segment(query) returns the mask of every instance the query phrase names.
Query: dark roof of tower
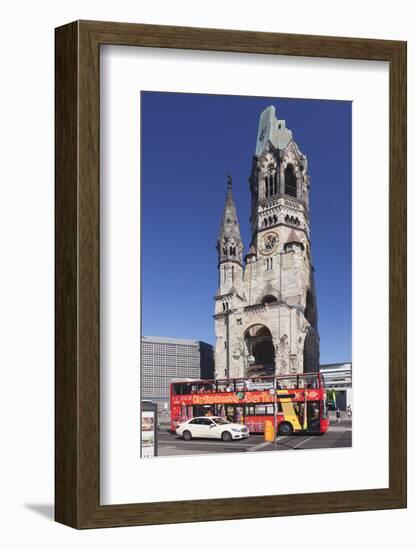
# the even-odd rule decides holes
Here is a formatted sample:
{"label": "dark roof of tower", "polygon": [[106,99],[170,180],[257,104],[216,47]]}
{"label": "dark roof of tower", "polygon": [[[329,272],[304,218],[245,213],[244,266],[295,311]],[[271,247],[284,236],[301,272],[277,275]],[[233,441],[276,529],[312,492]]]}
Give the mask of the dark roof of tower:
{"label": "dark roof of tower", "polygon": [[222,221],[220,230],[219,239],[223,236],[230,237],[241,240],[240,233],[239,225],[236,208],[234,201],[232,190],[232,180],[231,176],[228,176],[227,185],[227,192]]}
{"label": "dark roof of tower", "polygon": [[291,231],[288,237],[287,242],[287,243],[291,243],[293,242],[302,244],[302,243],[296,234],[294,230],[291,230]]}
{"label": "dark roof of tower", "polygon": [[250,248],[246,256],[256,256],[256,251],[254,246],[253,243],[250,247]]}
{"label": "dark roof of tower", "polygon": [[268,295],[274,295],[275,293],[274,287],[273,286],[270,281],[269,282],[268,280],[263,289],[263,295],[264,297]]}

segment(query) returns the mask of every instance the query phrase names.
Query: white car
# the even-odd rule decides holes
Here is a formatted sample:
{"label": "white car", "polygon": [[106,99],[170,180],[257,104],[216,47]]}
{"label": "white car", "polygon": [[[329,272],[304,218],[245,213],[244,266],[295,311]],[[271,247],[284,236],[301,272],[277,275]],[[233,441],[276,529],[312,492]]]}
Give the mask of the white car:
{"label": "white car", "polygon": [[244,425],[230,422],[221,417],[211,416],[206,416],[204,417],[196,417],[180,424],[176,430],[176,434],[183,437],[184,440],[188,441],[194,438],[213,438],[220,439],[226,442],[236,439],[242,439],[250,436],[248,428]]}

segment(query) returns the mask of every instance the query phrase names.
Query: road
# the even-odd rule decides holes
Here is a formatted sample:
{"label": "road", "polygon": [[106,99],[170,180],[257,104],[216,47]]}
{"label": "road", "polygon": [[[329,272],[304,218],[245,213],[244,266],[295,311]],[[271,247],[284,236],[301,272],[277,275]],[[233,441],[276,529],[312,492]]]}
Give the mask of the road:
{"label": "road", "polygon": [[[264,435],[250,435],[248,439],[225,442],[220,440],[200,439],[194,439],[188,442],[179,437],[162,429],[158,433],[158,456],[188,455],[218,453],[229,453],[274,451],[274,444],[264,441]],[[329,448],[352,447],[352,426],[351,419],[343,419],[339,425],[335,419],[331,419],[330,428],[324,435],[305,435],[279,436],[277,440],[277,451],[290,450],[315,449]]]}

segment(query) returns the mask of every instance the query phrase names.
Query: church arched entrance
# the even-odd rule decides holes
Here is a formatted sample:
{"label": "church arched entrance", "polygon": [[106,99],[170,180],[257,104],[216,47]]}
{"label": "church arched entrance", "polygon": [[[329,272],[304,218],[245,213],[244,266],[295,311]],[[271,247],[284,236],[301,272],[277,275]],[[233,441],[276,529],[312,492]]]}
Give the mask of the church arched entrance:
{"label": "church arched entrance", "polygon": [[245,335],[245,342],[250,360],[246,366],[246,376],[251,377],[275,375],[275,351],[270,330],[265,326],[260,324],[256,324],[246,330]]}

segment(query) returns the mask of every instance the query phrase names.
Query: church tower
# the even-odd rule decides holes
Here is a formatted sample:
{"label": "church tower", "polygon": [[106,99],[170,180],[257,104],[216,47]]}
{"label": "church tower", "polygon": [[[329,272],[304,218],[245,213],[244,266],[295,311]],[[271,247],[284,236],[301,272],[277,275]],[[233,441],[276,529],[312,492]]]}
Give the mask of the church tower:
{"label": "church tower", "polygon": [[229,176],[226,200],[217,247],[218,253],[219,285],[215,300],[215,329],[216,333],[215,366],[217,378],[256,376],[275,374],[283,375],[317,371],[319,367],[319,338],[317,330],[317,309],[310,243],[309,197],[310,181],[307,172],[307,157],[302,154],[284,120],[276,119],[275,106],[270,106],[261,113],[251,175],[249,179],[251,198],[251,241],[249,249],[242,264],[243,248],[232,191],[232,182]]}
{"label": "church tower", "polygon": [[234,202],[232,191],[232,179],[229,174],[227,184],[227,192],[222,222],[218,239],[217,244],[219,263],[219,293],[223,296],[230,296],[234,294],[242,294],[243,269],[242,258],[243,249],[236,209]]}

